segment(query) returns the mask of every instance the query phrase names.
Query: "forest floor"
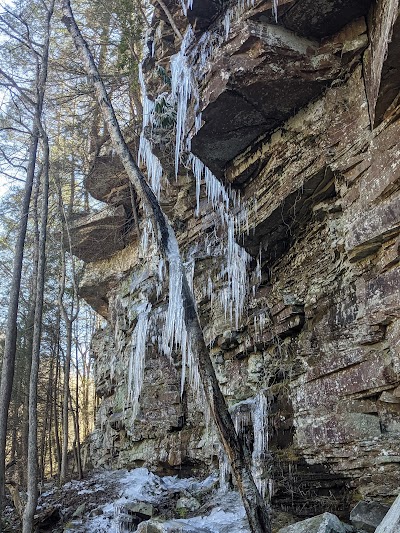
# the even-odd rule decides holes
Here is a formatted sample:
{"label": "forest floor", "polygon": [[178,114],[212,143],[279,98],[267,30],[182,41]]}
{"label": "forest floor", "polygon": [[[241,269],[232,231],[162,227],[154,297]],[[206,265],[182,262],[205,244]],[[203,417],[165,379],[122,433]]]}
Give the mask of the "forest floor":
{"label": "forest floor", "polygon": [[[201,481],[193,478],[160,477],[143,468],[133,470],[99,471],[90,473],[82,481],[72,480],[60,488],[53,483],[45,483],[39,501],[36,517],[37,531],[59,533],[120,533],[132,531],[145,531],[139,524],[147,520],[154,526],[154,531],[174,531],[214,533],[249,533],[244,509],[238,493],[233,490],[220,490],[217,476],[213,475]],[[10,506],[6,515],[9,525],[6,531],[20,531],[20,524],[14,512]]]}

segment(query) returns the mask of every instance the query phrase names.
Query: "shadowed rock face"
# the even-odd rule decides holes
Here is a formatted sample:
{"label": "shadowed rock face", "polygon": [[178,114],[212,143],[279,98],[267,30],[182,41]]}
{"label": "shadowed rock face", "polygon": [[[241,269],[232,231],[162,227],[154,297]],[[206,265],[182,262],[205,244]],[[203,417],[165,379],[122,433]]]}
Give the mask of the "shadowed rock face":
{"label": "shadowed rock face", "polygon": [[[71,221],[69,229],[69,234],[71,242],[72,253],[86,262],[97,261],[110,256],[116,252],[123,249],[125,245],[123,235],[126,219],[125,209],[121,205],[115,208],[109,207],[94,215],[85,215]],[[68,249],[68,241],[66,235],[64,238]]]}
{"label": "shadowed rock face", "polygon": [[218,52],[214,58],[202,86],[202,126],[192,139],[192,151],[218,176],[222,176],[225,165],[262,133],[272,130],[318,95],[331,80],[344,75],[347,66],[367,45],[366,27],[363,20],[351,25],[340,33],[320,46],[318,42],[299,36],[280,26],[256,22],[247,22],[237,27],[233,36]]}
{"label": "shadowed rock face", "polygon": [[128,181],[121,162],[118,157],[110,155],[97,156],[95,162],[91,170],[85,179],[85,187],[94,198],[100,201],[112,204],[120,204],[129,202],[130,200],[128,185]]}
{"label": "shadowed rock face", "polygon": [[299,0],[290,2],[282,2],[281,13],[279,19],[279,23],[301,35],[320,39],[332,35],[338,31],[349,22],[367,14],[371,4],[371,0]]}
{"label": "shadowed rock face", "polygon": [[223,9],[224,0],[194,0],[192,9],[189,9],[187,15],[189,20],[192,24],[196,24],[198,29],[203,29],[208,27],[209,25],[215,18]]}
{"label": "shadowed rock face", "polygon": [[[371,0],[278,0],[278,24],[295,32],[299,35],[320,39],[334,34],[349,22],[367,14],[372,2]],[[188,20],[199,31],[203,31],[211,26],[215,21],[228,7],[232,7],[236,4],[227,0],[193,0],[191,9],[187,9],[187,18],[182,17],[181,0],[163,0],[173,15],[178,25],[184,29]],[[273,22],[272,7],[272,0],[257,1],[252,9],[253,18],[263,19],[268,22]],[[165,14],[160,10],[160,17],[165,19]],[[250,0],[247,5],[251,6]]]}

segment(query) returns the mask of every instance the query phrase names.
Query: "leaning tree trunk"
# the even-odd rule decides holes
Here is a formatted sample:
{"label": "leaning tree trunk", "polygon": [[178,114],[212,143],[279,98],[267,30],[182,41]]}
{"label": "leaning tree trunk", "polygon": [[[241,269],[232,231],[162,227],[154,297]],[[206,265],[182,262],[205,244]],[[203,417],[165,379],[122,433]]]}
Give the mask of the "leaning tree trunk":
{"label": "leaning tree trunk", "polygon": [[[223,395],[220,389],[205,341],[196,309],[194,297],[189,287],[182,264],[180,259],[183,280],[182,287],[182,297],[187,330],[195,350],[200,377],[207,401],[226,453],[229,459],[244,505],[252,533],[271,533],[270,511],[257,489],[250,470],[250,457],[242,445],[237,435]],[[155,196],[140,171],[125,142],[108,95],[89,48],[82,36],[74,18],[69,0],[63,0],[64,16],[62,20],[70,33],[84,64],[85,70],[95,89],[97,98],[115,150],[122,162],[125,170],[153,223],[154,228],[159,237],[159,246],[170,265],[179,251],[175,235]]]}

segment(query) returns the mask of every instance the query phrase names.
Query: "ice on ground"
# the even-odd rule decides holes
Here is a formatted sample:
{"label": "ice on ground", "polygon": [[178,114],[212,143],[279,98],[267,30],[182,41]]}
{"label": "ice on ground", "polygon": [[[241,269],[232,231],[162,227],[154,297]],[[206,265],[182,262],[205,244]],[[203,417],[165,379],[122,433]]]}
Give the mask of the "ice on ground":
{"label": "ice on ground", "polygon": [[[155,506],[159,503],[167,501],[171,497],[171,507],[175,505],[174,495],[178,492],[188,492],[195,497],[207,493],[207,503],[198,511],[202,515],[189,518],[178,518],[165,521],[166,532],[172,526],[188,532],[192,531],[208,533],[249,533],[245,512],[238,493],[232,491],[226,492],[217,491],[211,492],[217,481],[217,475],[212,475],[201,481],[194,478],[160,477],[152,473],[144,467],[130,471],[106,472],[99,474],[100,478],[96,481],[95,490],[102,486],[106,491],[107,479],[114,484],[114,498],[110,493],[110,501],[98,509],[99,515],[85,518],[76,528],[77,524],[71,527],[70,532],[121,533],[135,529],[126,529],[120,518],[124,514],[119,514],[125,505],[137,502],[144,502]],[[85,494],[86,488],[82,484],[80,491]],[[75,490],[80,486],[74,484]]]}

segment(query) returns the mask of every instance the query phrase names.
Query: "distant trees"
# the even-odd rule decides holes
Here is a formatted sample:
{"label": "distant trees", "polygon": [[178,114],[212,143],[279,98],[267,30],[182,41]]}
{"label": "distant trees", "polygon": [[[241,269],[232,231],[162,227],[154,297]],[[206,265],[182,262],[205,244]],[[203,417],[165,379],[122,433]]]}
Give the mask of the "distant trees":
{"label": "distant trees", "polygon": [[[19,228],[15,247],[7,322],[5,343],[2,366],[0,389],[0,509],[1,501],[4,497],[7,424],[14,376],[17,340],[17,322],[23,258],[30,203],[35,174],[39,168],[37,163],[38,155],[39,140],[43,131],[42,118],[47,77],[49,26],[45,27],[44,45],[37,41],[24,15],[7,10],[1,19],[5,33],[12,39],[19,43],[23,51],[28,50],[31,59],[35,65],[35,74],[32,87],[22,88],[16,75],[12,76],[2,71],[3,78],[17,94],[20,104],[27,108],[31,116],[30,133],[30,145],[26,171],[24,195],[21,208]],[[38,279],[36,275],[35,287]],[[15,102],[15,107],[19,109]]]}
{"label": "distant trees", "polygon": [[[2,278],[0,297],[0,336],[1,341],[0,432],[0,504],[4,503],[6,482],[18,511],[22,513],[20,490],[27,490],[28,502],[24,510],[23,531],[30,532],[36,507],[39,481],[47,475],[60,475],[63,466],[64,480],[68,474],[68,444],[73,442],[76,469],[81,476],[80,445],[91,429],[93,420],[93,388],[88,348],[94,325],[93,314],[86,306],[79,306],[77,279],[70,273],[82,271],[68,252],[61,253],[61,236],[75,210],[89,210],[88,199],[82,188],[83,169],[88,166],[88,147],[89,131],[78,111],[71,116],[70,98],[91,103],[92,97],[84,88],[85,77],[81,76],[82,84],[68,86],[70,72],[61,59],[66,52],[56,44],[53,35],[62,31],[56,22],[51,30],[55,0],[34,0],[0,6],[0,29],[5,38],[0,41],[0,177],[3,195],[0,199],[0,271]],[[63,311],[72,306],[72,319],[62,321]],[[63,437],[60,430],[63,426],[73,428],[73,438],[68,429]],[[12,186],[4,195],[4,182]],[[72,365],[73,379],[69,380],[69,369]],[[73,328],[73,320],[79,313],[79,319]],[[74,388],[71,393],[70,380]]]}

